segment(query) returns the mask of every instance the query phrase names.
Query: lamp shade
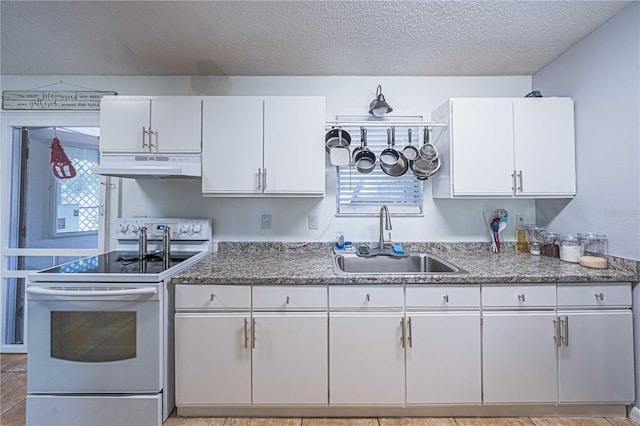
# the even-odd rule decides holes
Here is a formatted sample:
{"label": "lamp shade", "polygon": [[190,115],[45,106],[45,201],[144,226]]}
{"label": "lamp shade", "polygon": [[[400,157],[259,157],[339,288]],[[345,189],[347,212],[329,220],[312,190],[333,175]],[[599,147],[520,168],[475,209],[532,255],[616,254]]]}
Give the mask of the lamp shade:
{"label": "lamp shade", "polygon": [[382,93],[381,85],[378,85],[376,93],[376,98],[371,101],[370,106],[369,113],[375,116],[380,117],[387,113],[392,112],[393,110],[390,105],[386,102],[384,95]]}

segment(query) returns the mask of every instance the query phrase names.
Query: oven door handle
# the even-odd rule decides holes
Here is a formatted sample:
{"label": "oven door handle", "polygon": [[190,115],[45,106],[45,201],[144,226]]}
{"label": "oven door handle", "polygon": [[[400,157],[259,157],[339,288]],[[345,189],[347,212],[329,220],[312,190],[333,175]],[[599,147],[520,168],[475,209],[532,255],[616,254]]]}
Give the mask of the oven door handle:
{"label": "oven door handle", "polygon": [[60,296],[106,296],[129,295],[150,295],[158,293],[156,287],[147,287],[130,289],[112,290],[62,290],[34,287],[28,287],[25,293],[34,294]]}

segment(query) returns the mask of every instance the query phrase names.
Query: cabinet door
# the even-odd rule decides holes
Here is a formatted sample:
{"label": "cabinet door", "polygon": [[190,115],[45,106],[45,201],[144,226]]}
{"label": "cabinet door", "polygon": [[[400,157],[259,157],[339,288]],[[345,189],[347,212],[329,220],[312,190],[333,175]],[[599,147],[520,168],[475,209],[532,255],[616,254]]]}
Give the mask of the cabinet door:
{"label": "cabinet door", "polygon": [[176,405],[251,405],[251,349],[249,337],[250,333],[250,312],[233,314],[203,314],[177,313],[175,319],[175,353]]}
{"label": "cabinet door", "polygon": [[325,187],[325,160],[324,143],[325,103],[323,97],[267,97],[265,101],[264,120],[264,173],[266,173],[265,194],[305,194],[324,195]]}
{"label": "cabinet door", "polygon": [[514,403],[557,403],[557,356],[555,335],[556,329],[555,323],[556,317],[554,312],[483,312],[483,392],[485,404]]}
{"label": "cabinet door", "polygon": [[403,405],[405,389],[404,372],[404,349],[401,343],[403,313],[330,313],[330,337],[329,341],[330,377],[330,405]]}
{"label": "cabinet door", "polygon": [[194,96],[171,96],[154,98],[151,102],[151,120],[153,152],[166,153],[201,153],[201,98]]}
{"label": "cabinet door", "polygon": [[481,404],[481,392],[480,313],[476,312],[416,313],[407,313],[408,338],[406,356],[407,404]]}
{"label": "cabinet door", "polygon": [[263,164],[263,99],[256,97],[226,97],[205,97],[203,101],[202,188],[204,194],[254,194],[262,192],[262,181],[261,177]]}
{"label": "cabinet door", "polygon": [[514,127],[515,169],[518,174],[518,178],[516,195],[529,196],[574,196],[576,191],[575,149],[573,101],[568,98],[546,98],[542,99],[520,99],[514,100]]}
{"label": "cabinet door", "polygon": [[149,136],[148,132],[150,123],[150,100],[146,98],[117,99],[106,98],[101,101],[100,120],[100,151],[107,152],[117,152],[150,153],[149,148],[142,145],[149,143]]}
{"label": "cabinet door", "polygon": [[253,351],[253,405],[328,405],[327,313],[254,313],[255,329],[255,347]]}
{"label": "cabinet door", "polygon": [[512,103],[510,99],[495,99],[456,99],[452,101],[451,122],[451,147],[452,177],[454,196],[513,196],[513,136]]}
{"label": "cabinet door", "polygon": [[[633,349],[632,313],[628,310],[622,311],[559,311],[558,315],[562,321],[563,344],[558,351],[559,367],[559,402],[574,403],[580,402],[589,403],[619,402],[632,403],[635,399],[633,370],[634,366]],[[568,318],[568,324],[564,322]]]}

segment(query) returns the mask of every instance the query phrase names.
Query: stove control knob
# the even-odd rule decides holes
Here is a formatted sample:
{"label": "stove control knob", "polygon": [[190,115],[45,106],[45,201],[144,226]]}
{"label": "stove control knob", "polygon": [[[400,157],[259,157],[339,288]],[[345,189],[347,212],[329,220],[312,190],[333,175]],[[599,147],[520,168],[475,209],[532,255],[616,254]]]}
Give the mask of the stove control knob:
{"label": "stove control knob", "polygon": [[191,229],[192,233],[197,234],[201,232],[202,230],[202,224],[195,224],[191,226]]}
{"label": "stove control knob", "polygon": [[180,227],[180,232],[183,234],[188,234],[191,229],[191,227],[187,224],[185,224]]}
{"label": "stove control knob", "polygon": [[126,234],[129,228],[129,225],[125,223],[123,223],[119,225],[119,229],[122,234]]}
{"label": "stove control knob", "polygon": [[139,232],[139,228],[138,226],[134,224],[135,225],[131,225],[131,232],[135,234],[137,234]]}

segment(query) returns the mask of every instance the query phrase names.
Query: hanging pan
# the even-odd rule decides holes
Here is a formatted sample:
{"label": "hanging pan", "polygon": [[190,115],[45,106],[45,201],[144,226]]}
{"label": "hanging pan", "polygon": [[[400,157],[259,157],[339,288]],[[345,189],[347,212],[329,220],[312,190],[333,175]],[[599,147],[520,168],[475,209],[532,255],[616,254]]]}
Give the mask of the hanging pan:
{"label": "hanging pan", "polygon": [[387,129],[388,146],[380,155],[380,166],[384,173],[390,176],[396,177],[404,175],[408,169],[409,165],[409,161],[405,158],[403,154],[395,150],[395,128],[392,127],[391,129]]}
{"label": "hanging pan", "polygon": [[376,162],[376,157],[374,152],[370,150],[367,146],[367,129],[361,126],[361,146],[354,149],[353,154],[353,161],[358,172],[363,173],[370,173],[375,168]]}

